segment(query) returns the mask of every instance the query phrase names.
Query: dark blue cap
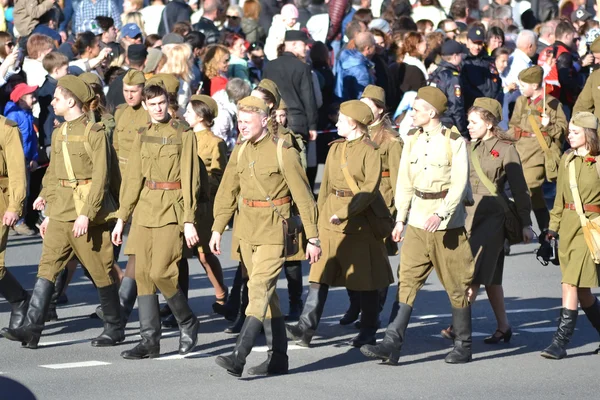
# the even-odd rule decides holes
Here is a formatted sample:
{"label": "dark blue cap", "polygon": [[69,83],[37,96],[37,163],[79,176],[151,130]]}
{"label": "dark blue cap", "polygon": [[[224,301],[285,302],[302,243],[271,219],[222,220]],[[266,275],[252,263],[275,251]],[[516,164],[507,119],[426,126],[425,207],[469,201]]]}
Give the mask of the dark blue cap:
{"label": "dark blue cap", "polygon": [[443,43],[441,50],[441,55],[445,56],[446,55],[460,54],[463,53],[464,49],[462,45],[456,41],[454,40],[447,40],[447,41]]}

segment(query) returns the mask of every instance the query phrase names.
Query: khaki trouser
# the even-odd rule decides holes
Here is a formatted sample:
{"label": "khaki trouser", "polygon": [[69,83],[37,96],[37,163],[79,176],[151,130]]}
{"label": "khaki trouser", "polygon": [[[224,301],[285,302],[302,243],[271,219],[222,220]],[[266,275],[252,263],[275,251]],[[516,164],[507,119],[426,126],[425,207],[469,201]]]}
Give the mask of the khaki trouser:
{"label": "khaki trouser", "polygon": [[0,281],[4,278],[6,272],[5,263],[5,255],[6,249],[9,230],[10,228],[0,223]]}
{"label": "khaki trouser", "polygon": [[408,226],[401,251],[399,281],[398,301],[412,306],[417,293],[423,286],[432,270],[435,269],[439,279],[446,290],[453,308],[462,308],[468,305],[466,291],[473,278],[474,268],[474,263],[465,228],[450,229],[443,231],[429,232],[412,226]]}
{"label": "khaki trouser", "polygon": [[110,237],[111,231],[108,223],[95,226],[89,226],[87,234],[75,239],[72,231],[74,222],[64,222],[50,219],[43,243],[42,253],[38,273],[38,277],[54,282],[57,276],[65,267],[68,261],[75,255],[88,271],[94,282],[98,288],[109,286],[114,282],[110,274],[114,261],[113,248]]}
{"label": "khaki trouser", "polygon": [[176,224],[169,224],[163,227],[155,228],[144,227],[140,225],[132,226],[132,232],[135,228],[135,236],[136,242],[134,247],[136,259],[135,279],[138,287],[138,296],[155,294],[158,287],[165,298],[172,298],[178,291],[178,263],[182,257],[182,242],[183,238],[180,226]]}
{"label": "khaki trouser", "polygon": [[248,284],[248,288],[249,302],[246,311],[246,316],[252,316],[260,320],[276,318],[282,316],[279,299],[276,290],[277,282],[285,261],[285,257],[283,257],[284,245],[252,245],[240,240],[240,248],[242,261],[246,267],[249,279]]}

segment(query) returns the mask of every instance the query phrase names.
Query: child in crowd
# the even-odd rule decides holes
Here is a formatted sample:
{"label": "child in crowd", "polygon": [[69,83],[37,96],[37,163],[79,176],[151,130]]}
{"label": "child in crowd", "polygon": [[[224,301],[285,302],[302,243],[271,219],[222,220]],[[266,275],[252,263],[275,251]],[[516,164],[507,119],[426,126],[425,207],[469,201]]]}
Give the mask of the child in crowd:
{"label": "child in crowd", "polygon": [[40,105],[39,126],[39,143],[41,147],[48,148],[51,144],[51,136],[54,129],[59,123],[63,122],[62,117],[57,117],[51,104],[58,80],[67,74],[69,61],[67,56],[59,52],[53,51],[45,56],[42,62],[44,68],[48,74],[43,84],[37,93],[38,100]]}
{"label": "child in crowd", "polygon": [[267,37],[264,49],[267,59],[270,60],[277,58],[277,48],[284,42],[285,32],[289,30],[300,30],[300,24],[297,20],[299,15],[298,9],[292,4],[287,4],[281,8],[281,14],[278,14],[273,17],[273,21]]}

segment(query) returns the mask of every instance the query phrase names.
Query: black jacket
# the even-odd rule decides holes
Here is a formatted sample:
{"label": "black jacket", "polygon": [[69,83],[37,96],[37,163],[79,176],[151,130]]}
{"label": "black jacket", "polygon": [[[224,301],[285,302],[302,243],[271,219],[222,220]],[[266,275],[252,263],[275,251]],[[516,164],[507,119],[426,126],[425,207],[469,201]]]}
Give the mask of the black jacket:
{"label": "black jacket", "polygon": [[259,23],[264,31],[267,35],[275,15],[280,13],[282,7],[285,2],[276,0],[260,0],[261,10],[259,17]]}
{"label": "black jacket", "polygon": [[[173,0],[168,2],[165,8],[164,8],[160,24],[159,25],[158,33],[161,37],[172,31],[174,26],[177,22],[184,21],[190,22],[193,11],[189,5],[183,0]],[[165,27],[165,19],[167,22],[168,27]]]}
{"label": "black jacket", "polygon": [[43,147],[50,146],[52,133],[54,129],[54,121],[55,119],[62,123],[65,120],[61,117],[57,117],[51,104],[58,81],[50,76],[48,75],[43,85],[37,90],[37,96],[40,107],[39,122],[39,145]]}
{"label": "black jacket", "polygon": [[284,52],[281,56],[267,63],[263,70],[263,79],[271,79],[276,83],[284,100],[288,107],[288,113],[289,127],[293,132],[306,136],[309,130],[316,130],[318,117],[316,103],[310,66],[300,60],[293,54],[289,52]]}
{"label": "black jacket", "polygon": [[205,44],[210,45],[218,43],[220,38],[221,34],[215,25],[213,21],[202,16],[198,23],[193,25],[193,29],[202,33],[205,35]]}
{"label": "black jacket", "polygon": [[441,118],[443,125],[454,125],[464,137],[468,137],[466,116],[465,112],[464,101],[460,84],[460,72],[458,67],[446,61],[442,61],[429,79],[429,85],[439,88],[447,96],[447,109]]}
{"label": "black jacket", "polygon": [[467,110],[472,106],[475,99],[479,97],[485,97],[500,100],[502,92],[502,83],[495,65],[494,59],[488,56],[484,48],[479,55],[475,56],[469,55],[464,62],[460,74],[460,79],[464,97],[464,109]]}

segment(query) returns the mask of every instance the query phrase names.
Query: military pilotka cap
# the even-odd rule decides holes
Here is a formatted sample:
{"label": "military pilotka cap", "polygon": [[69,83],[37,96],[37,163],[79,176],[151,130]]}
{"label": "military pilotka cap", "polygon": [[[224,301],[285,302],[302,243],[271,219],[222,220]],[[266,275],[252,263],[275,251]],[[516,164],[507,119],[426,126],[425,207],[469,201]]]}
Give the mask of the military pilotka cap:
{"label": "military pilotka cap", "polygon": [[385,108],[385,93],[384,89],[378,86],[374,85],[367,85],[364,90],[361,98],[368,98],[372,100],[377,106],[381,108]]}
{"label": "military pilotka cap", "polygon": [[85,82],[90,85],[94,84],[98,85],[102,87],[103,86],[102,81],[99,76],[93,73],[87,72],[86,73],[80,74],[79,77],[81,79]]}
{"label": "military pilotka cap", "polygon": [[600,37],[599,37],[597,38],[596,38],[590,47],[591,52],[594,53],[600,53]]}
{"label": "military pilotka cap", "polygon": [[482,98],[477,98],[474,102],[473,106],[482,108],[491,113],[495,117],[497,121],[502,121],[502,106],[498,101],[494,99],[481,97]]}
{"label": "military pilotka cap", "polygon": [[351,100],[345,102],[341,104],[339,112],[349,117],[362,124],[367,125],[371,124],[374,119],[374,117],[370,107],[366,104],[358,100]]}
{"label": "military pilotka cap", "polygon": [[170,74],[160,73],[155,75],[146,81],[146,86],[155,85],[159,85],[164,87],[169,94],[177,94],[179,90],[179,83],[180,85],[179,79],[174,76]]}
{"label": "military pilotka cap", "polygon": [[464,52],[464,48],[461,44],[454,40],[446,40],[448,41],[444,42],[441,48],[441,55],[445,56],[446,55],[462,54]]}
{"label": "military pilotka cap", "polygon": [[521,82],[532,84],[541,84],[543,77],[543,71],[542,67],[536,65],[528,68],[519,73],[518,78]]}
{"label": "military pilotka cap", "polygon": [[574,125],[582,128],[597,129],[598,127],[598,120],[595,115],[589,112],[578,112],[572,117],[571,122]]}
{"label": "military pilotka cap", "polygon": [[130,69],[125,75],[123,79],[123,83],[127,85],[133,86],[138,85],[144,85],[146,81],[144,73],[140,71],[134,69]]}
{"label": "military pilotka cap", "polygon": [[238,109],[246,107],[254,108],[259,110],[263,112],[268,115],[269,113],[269,108],[267,104],[261,99],[252,96],[248,96],[238,102]]}
{"label": "military pilotka cap", "polygon": [[283,99],[282,97],[279,103],[279,108],[278,106],[277,110],[286,110],[288,109],[287,105]]}
{"label": "military pilotka cap", "polygon": [[435,108],[438,114],[442,114],[446,111],[447,107],[447,97],[439,88],[431,86],[425,86],[418,90],[417,95],[418,98],[423,100],[428,103]]}
{"label": "military pilotka cap", "polygon": [[58,86],[59,86],[70,91],[77,99],[83,103],[87,103],[94,99],[95,94],[91,87],[85,82],[80,78],[73,75],[68,75],[63,77],[58,80]]}
{"label": "military pilotka cap", "polygon": [[277,85],[275,82],[269,79],[262,79],[258,85],[258,86],[268,91],[273,95],[275,99],[275,103],[274,108],[276,109],[279,107],[281,99],[281,94]]}
{"label": "military pilotka cap", "polygon": [[218,105],[216,101],[211,97],[206,95],[195,95],[191,96],[190,101],[199,101],[207,105],[215,117],[219,116],[218,115]]}

